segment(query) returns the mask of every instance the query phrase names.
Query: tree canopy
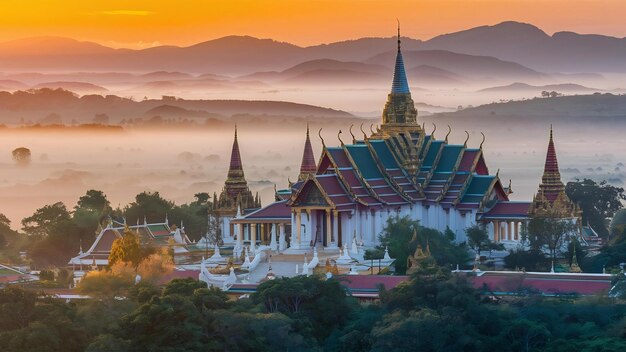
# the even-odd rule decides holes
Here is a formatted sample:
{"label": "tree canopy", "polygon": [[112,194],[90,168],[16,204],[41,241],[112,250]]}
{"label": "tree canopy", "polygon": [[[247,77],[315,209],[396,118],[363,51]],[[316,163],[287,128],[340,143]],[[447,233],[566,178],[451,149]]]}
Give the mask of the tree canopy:
{"label": "tree canopy", "polygon": [[570,200],[580,205],[582,212],[582,218],[583,224],[588,224],[595,229],[596,232],[603,237],[608,236],[608,231],[605,223],[606,219],[613,217],[614,213],[618,210],[623,207],[622,203],[626,198],[623,188],[613,186],[604,181],[598,183],[590,179],[586,179],[568,182],[565,188],[565,191]]}

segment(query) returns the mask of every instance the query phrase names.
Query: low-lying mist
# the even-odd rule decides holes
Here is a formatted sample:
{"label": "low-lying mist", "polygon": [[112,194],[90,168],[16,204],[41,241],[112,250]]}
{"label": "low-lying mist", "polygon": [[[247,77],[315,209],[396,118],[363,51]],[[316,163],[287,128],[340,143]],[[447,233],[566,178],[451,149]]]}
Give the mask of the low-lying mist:
{"label": "low-lying mist", "polygon": [[[135,195],[144,191],[159,191],[163,196],[180,204],[192,201],[196,192],[220,193],[226,176],[233,137],[232,128],[210,129],[176,128],[133,129],[107,133],[85,130],[60,131],[54,130],[50,132],[14,129],[4,129],[0,133],[0,163],[2,170],[0,177],[0,212],[12,219],[14,228],[19,228],[21,220],[43,205],[62,201],[71,208],[89,188],[105,191],[113,206],[124,206],[133,200]],[[529,123],[522,120],[486,124],[462,119],[451,123],[450,143],[464,144],[466,130],[471,134],[467,146],[478,147],[482,139],[480,132],[484,132],[487,138],[483,146],[490,172],[499,174],[505,185],[512,179],[513,200],[529,200],[536,191],[545,159],[550,121]],[[299,171],[307,123],[302,119],[300,124],[238,124],[239,142],[246,178],[253,192],[259,192],[264,205],[274,200],[274,186],[285,189],[289,179],[296,180]],[[626,151],[623,147],[626,138],[618,129],[587,123],[566,123],[554,121],[555,140],[563,181],[586,177],[608,181],[619,186],[625,178]],[[317,161],[322,148],[317,133],[321,126],[326,145],[338,145],[337,130],[342,129],[341,139],[350,143],[349,124],[323,125],[311,119],[311,138]],[[31,162],[26,167],[13,162],[11,151],[18,147],[28,147],[32,152]],[[439,121],[435,137],[443,140],[449,121],[423,116],[428,134],[432,131],[431,121]],[[358,139],[363,135],[356,124],[352,131]]]}

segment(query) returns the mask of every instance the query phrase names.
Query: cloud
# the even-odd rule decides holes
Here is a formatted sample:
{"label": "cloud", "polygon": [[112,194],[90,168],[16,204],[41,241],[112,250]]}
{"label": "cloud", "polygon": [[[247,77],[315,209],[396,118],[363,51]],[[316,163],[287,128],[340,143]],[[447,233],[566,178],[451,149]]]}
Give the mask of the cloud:
{"label": "cloud", "polygon": [[100,13],[105,15],[120,16],[148,16],[152,14],[153,14],[153,12],[144,10],[110,10],[106,11],[101,11]]}

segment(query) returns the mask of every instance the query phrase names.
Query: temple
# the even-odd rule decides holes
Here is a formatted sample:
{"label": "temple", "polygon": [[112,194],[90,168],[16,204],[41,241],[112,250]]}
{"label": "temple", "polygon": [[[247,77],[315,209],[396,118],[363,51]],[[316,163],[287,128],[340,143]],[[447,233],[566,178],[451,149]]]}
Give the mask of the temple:
{"label": "temple", "polygon": [[234,227],[230,224],[230,220],[234,217],[242,210],[247,211],[261,207],[260,201],[258,195],[254,196],[250,190],[244,175],[242,162],[237,135],[237,128],[235,127],[234,139],[232,148],[229,168],[226,181],[222,191],[219,196],[219,198],[215,197],[217,201],[216,210],[216,214],[219,219],[221,233],[225,242],[232,242],[235,231]]}
{"label": "temple", "polygon": [[[344,143],[338,131],[339,146],[327,146],[322,138],[323,147],[317,165],[311,147],[308,124],[301,167],[297,182],[290,184],[288,189],[277,190],[275,202],[257,210],[230,220],[230,225],[236,225],[236,241],[241,245],[248,242],[253,249],[259,244],[282,243],[285,250],[294,252],[305,251],[320,246],[332,251],[347,246],[354,248],[370,248],[379,244],[379,238],[389,218],[403,215],[419,221],[421,225],[441,231],[452,230],[457,243],[466,242],[465,229],[478,223],[486,227],[491,240],[512,246],[520,242],[523,226],[533,217],[549,213],[578,222],[579,213],[575,205],[567,198],[560,176],[551,129],[544,173],[537,196],[531,201],[522,202],[509,200],[512,189],[510,181],[505,188],[498,174],[489,172],[482,147],[485,137],[477,148],[468,146],[469,132],[463,145],[448,143],[449,130],[444,139],[437,139],[433,132],[427,134],[418,122],[418,114],[411,96],[398,35],[398,44],[391,89],[382,113],[382,125],[360,139],[353,137],[352,143]],[[227,186],[232,183],[230,171]]]}
{"label": "temple", "polygon": [[179,227],[171,227],[166,215],[164,222],[148,223],[145,218],[143,224],[127,225],[125,219],[123,223],[110,219],[106,227],[100,229],[95,240],[89,248],[85,251],[82,250],[82,246],[77,256],[70,259],[69,264],[75,267],[88,267],[97,268],[104,267],[109,265],[108,259],[112,248],[113,242],[117,239],[122,237],[125,231],[132,231],[138,235],[142,246],[157,247],[169,247],[173,248],[175,255],[189,252],[186,247],[192,243],[187,236],[182,225]]}

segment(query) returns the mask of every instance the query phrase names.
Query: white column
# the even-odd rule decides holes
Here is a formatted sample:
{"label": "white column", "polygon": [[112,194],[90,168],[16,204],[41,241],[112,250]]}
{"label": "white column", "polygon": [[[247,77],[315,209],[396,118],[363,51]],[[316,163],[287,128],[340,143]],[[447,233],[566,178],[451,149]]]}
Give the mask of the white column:
{"label": "white column", "polygon": [[327,244],[329,245],[328,246],[332,248],[336,248],[337,247],[339,232],[339,213],[336,209],[333,212],[333,232],[331,238],[331,242]]}
{"label": "white column", "polygon": [[250,248],[251,252],[253,252],[254,253],[256,249],[256,244],[257,232],[256,225],[257,224],[253,223],[251,225],[251,231]]}
{"label": "white column", "polygon": [[240,246],[244,245],[243,244],[244,229],[244,225],[240,223],[241,224],[237,224],[238,230],[237,237],[237,241]]}
{"label": "white column", "polygon": [[298,249],[300,248],[301,240],[301,226],[302,216],[301,218],[302,213],[299,209],[298,211],[293,214],[295,214],[296,222],[296,237],[295,242],[293,238],[291,242],[291,247],[294,248]]}
{"label": "white column", "polygon": [[[284,245],[284,243],[286,243],[285,225],[281,223],[280,225],[279,223],[279,243],[278,241],[279,247],[279,251],[281,251],[285,250]],[[284,241],[280,241],[280,239],[284,239]]]}

